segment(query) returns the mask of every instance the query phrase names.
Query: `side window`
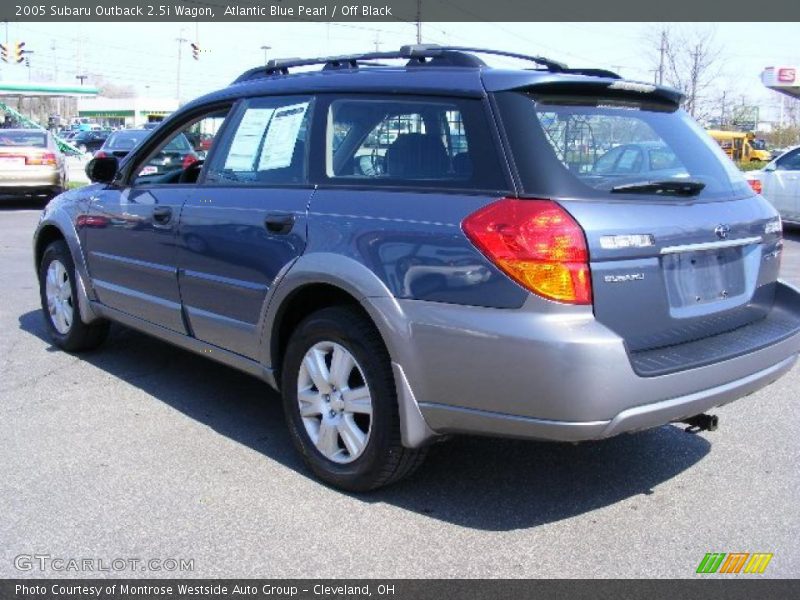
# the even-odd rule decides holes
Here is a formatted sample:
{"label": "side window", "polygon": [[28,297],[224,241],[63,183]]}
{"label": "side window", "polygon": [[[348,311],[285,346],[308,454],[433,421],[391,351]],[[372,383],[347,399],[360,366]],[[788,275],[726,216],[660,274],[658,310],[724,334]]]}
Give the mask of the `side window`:
{"label": "side window", "polygon": [[306,166],[306,146],[312,102],[310,98],[292,97],[260,98],[248,102],[230,136],[226,135],[225,147],[216,155],[207,175],[207,181],[246,185],[259,183],[270,184],[296,184],[305,182]]}
{"label": "side window", "polygon": [[778,160],[775,167],[779,170],[800,170],[800,149],[797,149]]}
{"label": "side window", "polygon": [[[147,157],[136,166],[135,184],[147,183],[165,184],[180,183],[195,183],[200,173],[201,168],[214,140],[226,117],[228,109],[215,111],[192,120],[176,131],[171,132]],[[138,129],[118,130],[110,135],[104,146],[104,151],[121,157],[134,149],[152,134],[152,130]]]}
{"label": "side window", "polygon": [[480,100],[455,99],[449,100],[433,99],[407,100],[354,98],[334,100],[329,106],[326,148],[326,175],[329,179],[390,186],[405,185],[492,189],[499,189],[505,186]]}

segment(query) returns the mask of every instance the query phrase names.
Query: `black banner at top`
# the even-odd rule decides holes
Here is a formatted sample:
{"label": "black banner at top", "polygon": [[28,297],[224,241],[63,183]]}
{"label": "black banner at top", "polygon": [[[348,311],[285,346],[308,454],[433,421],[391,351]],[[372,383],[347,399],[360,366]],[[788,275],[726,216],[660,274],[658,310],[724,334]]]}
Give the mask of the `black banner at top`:
{"label": "black banner at top", "polygon": [[350,21],[423,22],[618,21],[638,22],[647,21],[719,22],[724,21],[774,21],[787,22],[800,21],[800,2],[796,0],[771,0],[768,11],[760,8],[750,0],[671,0],[667,2],[650,2],[639,0],[558,0],[427,0],[128,0],[54,0],[37,3],[17,0],[4,0],[0,5],[0,21],[121,22],[182,21],[223,22],[247,21],[320,22]]}

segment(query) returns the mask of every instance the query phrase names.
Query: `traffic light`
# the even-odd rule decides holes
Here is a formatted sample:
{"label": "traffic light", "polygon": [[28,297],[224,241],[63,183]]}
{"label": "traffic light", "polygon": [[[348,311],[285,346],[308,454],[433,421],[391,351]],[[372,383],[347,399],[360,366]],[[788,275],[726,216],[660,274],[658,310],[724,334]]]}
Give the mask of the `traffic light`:
{"label": "traffic light", "polygon": [[191,46],[192,54],[193,59],[198,60],[199,60],[199,56],[201,50],[198,43],[193,42],[189,45]]}
{"label": "traffic light", "polygon": [[24,59],[25,49],[25,42],[15,42],[13,49],[13,53],[12,58],[13,62],[22,63]]}
{"label": "traffic light", "polygon": [[9,54],[9,49],[7,44],[0,44],[0,58],[1,56],[3,62],[8,62]]}

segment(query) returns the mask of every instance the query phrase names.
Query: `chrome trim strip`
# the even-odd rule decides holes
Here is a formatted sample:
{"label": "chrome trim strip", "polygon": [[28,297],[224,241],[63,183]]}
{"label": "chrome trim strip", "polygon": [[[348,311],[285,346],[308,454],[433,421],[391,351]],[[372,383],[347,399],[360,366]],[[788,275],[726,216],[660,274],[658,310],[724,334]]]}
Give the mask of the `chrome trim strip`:
{"label": "chrome trim strip", "polygon": [[687,252],[711,250],[756,244],[762,242],[762,236],[753,236],[753,237],[702,243],[681,245],[665,247],[661,249],[660,254],[670,254]]}

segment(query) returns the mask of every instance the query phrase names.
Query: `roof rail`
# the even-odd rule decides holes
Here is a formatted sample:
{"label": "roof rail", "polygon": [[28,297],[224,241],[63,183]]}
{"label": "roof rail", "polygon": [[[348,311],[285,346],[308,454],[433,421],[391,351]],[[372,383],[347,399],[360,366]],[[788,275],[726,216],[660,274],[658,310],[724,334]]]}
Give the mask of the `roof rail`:
{"label": "roof rail", "polygon": [[322,70],[357,69],[361,66],[377,66],[374,62],[389,59],[408,59],[407,66],[449,66],[479,68],[487,65],[473,54],[484,54],[519,59],[532,62],[552,72],[579,74],[590,76],[620,78],[616,73],[600,69],[569,69],[566,64],[543,57],[491,49],[461,46],[442,46],[434,44],[403,45],[398,51],[375,52],[312,58],[279,58],[268,61],[266,65],[251,69],[241,74],[233,83],[237,83],[274,75],[287,75],[290,68],[317,65],[324,65]]}

